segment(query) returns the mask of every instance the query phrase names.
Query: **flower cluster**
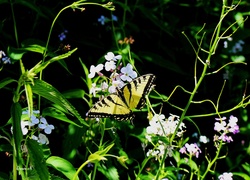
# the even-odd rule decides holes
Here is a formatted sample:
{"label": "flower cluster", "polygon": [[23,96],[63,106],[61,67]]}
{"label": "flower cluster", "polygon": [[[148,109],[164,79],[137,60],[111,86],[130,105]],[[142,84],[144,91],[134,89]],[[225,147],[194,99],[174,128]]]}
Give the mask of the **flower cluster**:
{"label": "flower cluster", "polygon": [[[227,52],[234,54],[236,54],[243,51],[243,45],[246,43],[242,40],[239,40],[232,45],[234,46],[229,46],[232,48]],[[232,42],[234,40],[232,39],[234,38],[230,37],[225,41],[224,42],[224,48],[228,48],[229,47],[228,42]]]}
{"label": "flower cluster", "polygon": [[[170,116],[166,119],[164,114],[155,114],[153,118],[152,118],[149,123],[151,125],[146,128],[146,139],[153,144],[155,144],[153,142],[155,137],[161,137],[166,138],[171,136],[175,131],[179,123],[179,117],[175,115],[170,114]],[[147,153],[147,156],[155,156],[153,157],[158,158],[162,157],[166,150],[167,156],[171,157],[173,153],[173,146],[166,145],[165,143],[160,140],[157,139],[157,144],[154,145],[154,149],[149,149]],[[180,137],[182,136],[184,132],[183,128],[185,128],[185,124],[184,123],[180,123],[177,133],[177,136]]]}
{"label": "flower cluster", "polygon": [[5,52],[1,50],[0,51],[0,59],[3,64],[11,64],[10,58],[6,56]]}
{"label": "flower cluster", "polygon": [[[175,131],[179,122],[179,116],[173,115],[171,113],[167,120],[164,114],[158,115],[160,114],[155,114],[153,118],[152,118],[149,123],[151,125],[146,128],[147,135],[146,137],[150,142],[151,140],[152,135],[157,135],[167,137],[171,136]],[[178,137],[181,137],[184,132],[183,128],[185,128],[185,124],[182,122],[179,126],[179,128],[177,134]]]}
{"label": "flower cluster", "polygon": [[[27,135],[29,130],[39,130],[39,136],[35,136],[33,132],[31,138],[37,141],[38,143],[43,144],[49,144],[49,140],[48,139],[45,134],[48,134],[52,134],[51,133],[54,128],[54,126],[50,124],[48,124],[46,119],[44,117],[40,116],[39,117],[40,111],[38,110],[34,110],[32,115],[28,119],[30,120],[22,120],[21,123],[21,128],[23,135]],[[22,112],[23,116],[28,115],[29,112],[27,110]],[[44,130],[44,134],[40,132],[40,131]],[[38,125],[37,126],[37,127],[34,126]],[[11,129],[12,131],[12,126]],[[24,119],[26,119],[25,117]]]}
{"label": "flower cluster", "polygon": [[117,16],[116,16],[112,14],[111,20],[108,18],[102,15],[101,15],[99,19],[98,17],[98,22],[102,23],[101,24],[101,25],[105,25],[106,22],[113,21],[118,21],[118,20]]}
{"label": "flower cluster", "polygon": [[68,30],[64,30],[63,32],[58,35],[59,40],[62,41],[65,39],[66,39],[66,35],[68,32]]}
{"label": "flower cluster", "polygon": [[219,137],[218,135],[215,135],[214,138],[214,142],[218,142],[219,140],[223,140],[221,141],[230,143],[229,142],[233,141],[232,137],[229,135],[227,134],[232,133],[234,134],[239,133],[239,126],[237,125],[238,119],[235,117],[231,115],[227,124],[226,121],[226,117],[220,118],[215,118],[215,119],[220,122],[215,122],[214,129],[216,131],[220,133]]}
{"label": "flower cluster", "polygon": [[105,81],[103,81],[99,86],[95,83],[93,83],[91,88],[90,89],[90,93],[91,95],[92,93],[95,98],[97,92],[99,91],[103,91],[108,90],[110,94],[111,93],[115,93],[116,91],[124,86],[126,82],[130,82],[131,81],[135,78],[137,77],[137,73],[133,70],[133,66],[129,63],[124,67],[121,67],[121,65],[117,66],[117,61],[122,59],[122,55],[114,55],[114,53],[108,51],[107,55],[104,56],[106,60],[105,64],[98,64],[97,66],[91,65],[90,69],[90,73],[88,75],[89,78],[94,78],[96,74],[100,76],[104,76],[101,72],[104,68],[107,72],[111,72],[110,79],[111,83],[110,87],[109,84]]}

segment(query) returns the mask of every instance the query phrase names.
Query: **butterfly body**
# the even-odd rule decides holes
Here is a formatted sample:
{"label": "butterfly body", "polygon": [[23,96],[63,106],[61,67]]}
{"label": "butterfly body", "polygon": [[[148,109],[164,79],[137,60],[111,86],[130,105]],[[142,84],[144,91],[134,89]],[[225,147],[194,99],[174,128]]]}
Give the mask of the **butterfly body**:
{"label": "butterfly body", "polygon": [[119,90],[118,88],[116,93],[111,94],[97,102],[87,113],[87,117],[94,118],[101,118],[112,117],[118,120],[131,120],[134,118],[134,114],[132,113],[132,109],[140,109],[145,105],[146,99],[145,101],[145,97],[151,90],[156,77],[152,74],[147,74],[139,77],[133,80],[120,89]]}

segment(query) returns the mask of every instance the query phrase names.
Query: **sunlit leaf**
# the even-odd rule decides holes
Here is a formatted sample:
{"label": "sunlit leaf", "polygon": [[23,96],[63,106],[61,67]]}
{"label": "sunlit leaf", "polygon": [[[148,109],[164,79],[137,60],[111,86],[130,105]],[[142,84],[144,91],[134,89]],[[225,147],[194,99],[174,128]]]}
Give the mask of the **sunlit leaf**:
{"label": "sunlit leaf", "polygon": [[[73,165],[68,161],[60,157],[56,156],[53,156],[49,157],[46,161],[47,165],[48,165],[54,168],[58,171],[62,173],[69,179],[73,179],[74,175],[75,175],[76,171]],[[76,179],[78,180],[79,178],[77,177]]]}
{"label": "sunlit leaf", "polygon": [[35,80],[34,82],[34,86],[32,86],[33,93],[34,93],[41,96],[50,101],[58,105],[64,109],[66,113],[67,112],[73,114],[81,123],[87,126],[89,125],[83,120],[78,112],[70,102],[55,88],[51,85],[41,80]]}

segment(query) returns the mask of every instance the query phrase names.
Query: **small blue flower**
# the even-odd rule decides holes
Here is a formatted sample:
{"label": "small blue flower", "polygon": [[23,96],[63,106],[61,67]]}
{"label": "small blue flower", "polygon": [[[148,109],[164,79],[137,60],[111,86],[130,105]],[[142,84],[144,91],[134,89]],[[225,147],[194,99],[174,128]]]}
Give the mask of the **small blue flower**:
{"label": "small blue flower", "polygon": [[101,16],[102,17],[98,18],[98,22],[99,22],[103,25],[104,25],[107,19],[105,16],[101,15]]}
{"label": "small blue flower", "polygon": [[116,16],[112,14],[112,20],[114,21],[118,21],[118,20],[117,16]]}
{"label": "small blue flower", "polygon": [[0,58],[4,64],[11,64],[10,58],[6,56],[5,52],[1,50],[0,51]]}
{"label": "small blue flower", "polygon": [[2,62],[5,64],[11,64],[10,58],[6,56],[2,58]]}
{"label": "small blue flower", "polygon": [[65,39],[66,39],[66,33],[69,33],[67,32],[69,31],[65,30],[60,34],[58,36],[61,42],[62,41]]}

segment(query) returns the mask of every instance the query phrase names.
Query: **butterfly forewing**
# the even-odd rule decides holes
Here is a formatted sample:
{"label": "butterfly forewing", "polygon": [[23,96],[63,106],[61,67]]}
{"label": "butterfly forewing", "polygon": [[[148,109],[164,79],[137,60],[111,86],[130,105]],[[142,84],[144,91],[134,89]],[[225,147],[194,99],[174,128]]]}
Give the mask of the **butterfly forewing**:
{"label": "butterfly forewing", "polygon": [[147,74],[137,78],[132,81],[127,85],[122,88],[121,91],[124,97],[124,100],[127,105],[130,109],[139,109],[143,107],[145,103],[145,95],[147,95],[151,90],[155,77],[153,74]]}

